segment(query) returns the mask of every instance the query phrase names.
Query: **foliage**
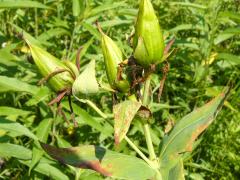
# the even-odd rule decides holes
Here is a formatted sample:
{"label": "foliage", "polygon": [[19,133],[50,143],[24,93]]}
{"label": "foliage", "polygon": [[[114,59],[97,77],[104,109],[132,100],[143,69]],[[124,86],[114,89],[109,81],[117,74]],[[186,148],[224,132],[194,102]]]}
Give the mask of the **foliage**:
{"label": "foliage", "polygon": [[[131,0],[127,1],[101,0],[70,1],[56,0],[23,1],[3,0],[0,4],[0,43],[2,47],[0,51],[0,162],[1,171],[0,176],[3,180],[12,178],[21,179],[43,179],[47,176],[56,179],[100,179],[104,177],[91,170],[83,169],[79,170],[72,167],[62,165],[50,158],[43,150],[38,140],[42,142],[63,148],[74,146],[93,144],[98,145],[105,149],[111,149],[127,156],[134,155],[139,157],[123,139],[118,146],[114,146],[112,103],[111,93],[105,90],[112,90],[108,86],[100,44],[101,36],[94,23],[98,21],[104,31],[116,41],[126,59],[132,52],[130,45],[125,43],[132,32],[135,19],[137,15],[138,2]],[[240,18],[238,1],[226,0],[212,0],[207,2],[203,0],[183,1],[154,0],[153,3],[160,23],[164,30],[165,44],[175,36],[175,42],[172,46],[176,49],[168,59],[170,66],[160,103],[155,103],[158,95],[159,82],[162,78],[161,67],[157,69],[158,74],[152,75],[151,85],[153,89],[149,107],[152,111],[151,128],[150,132],[155,149],[161,155],[161,151],[158,147],[164,135],[175,124],[187,114],[221,92],[222,87],[228,84],[232,87],[228,100],[224,102],[224,107],[217,118],[210,127],[193,145],[193,153],[184,153],[179,162],[171,171],[182,171],[181,162],[183,158],[185,179],[239,179],[239,150],[240,146],[239,107],[240,82],[239,59],[240,46],[239,27]],[[62,100],[62,108],[66,118],[57,114],[57,107],[47,105],[57,95],[47,85],[37,86],[38,82],[42,77],[39,73],[31,58],[27,44],[21,38],[22,34],[33,43],[49,52],[63,61],[69,60],[74,63],[79,58],[81,59],[80,72],[84,72],[91,59],[96,61],[96,76],[100,85],[106,89],[101,89],[97,95],[81,95],[79,102],[72,97],[72,105],[78,127],[74,127],[73,123],[68,121],[72,116],[67,97]],[[133,119],[127,135],[145,155],[147,153],[147,145],[143,137],[144,131],[141,125],[141,117]],[[95,112],[94,107],[100,108],[102,112]],[[101,117],[103,111],[106,118]],[[115,154],[110,150],[110,155]],[[174,133],[174,129],[169,134]],[[78,51],[81,46],[82,50]]]}

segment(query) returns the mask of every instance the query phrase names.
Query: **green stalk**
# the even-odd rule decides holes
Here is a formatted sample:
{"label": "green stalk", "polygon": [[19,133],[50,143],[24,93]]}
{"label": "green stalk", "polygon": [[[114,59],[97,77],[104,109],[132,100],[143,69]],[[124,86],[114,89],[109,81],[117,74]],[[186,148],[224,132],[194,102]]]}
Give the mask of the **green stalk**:
{"label": "green stalk", "polygon": [[103,112],[91,101],[87,99],[80,99],[76,96],[74,96],[77,100],[83,103],[86,103],[87,104],[101,116],[102,118],[106,119],[107,117],[107,115]]}
{"label": "green stalk", "polygon": [[37,38],[38,34],[38,12],[37,8],[33,9],[35,10],[35,35]]}
{"label": "green stalk", "polygon": [[127,142],[135,151],[140,157],[148,163],[151,167],[154,166],[152,162],[152,161],[149,160],[139,149],[126,135],[124,139],[127,141]]}
{"label": "green stalk", "polygon": [[75,20],[74,25],[74,27],[72,32],[71,39],[68,51],[67,55],[67,59],[71,58],[70,57],[70,55],[72,51],[74,41],[76,32],[77,30],[77,23]]}
{"label": "green stalk", "polygon": [[[157,159],[154,149],[151,136],[150,131],[149,125],[147,122],[143,124],[143,128],[146,140],[147,146],[149,152],[150,160],[156,163],[155,167],[156,166],[158,166]],[[151,74],[147,79],[144,85],[144,90],[143,95],[142,102],[144,106],[148,106],[149,104],[149,94],[151,78]]]}

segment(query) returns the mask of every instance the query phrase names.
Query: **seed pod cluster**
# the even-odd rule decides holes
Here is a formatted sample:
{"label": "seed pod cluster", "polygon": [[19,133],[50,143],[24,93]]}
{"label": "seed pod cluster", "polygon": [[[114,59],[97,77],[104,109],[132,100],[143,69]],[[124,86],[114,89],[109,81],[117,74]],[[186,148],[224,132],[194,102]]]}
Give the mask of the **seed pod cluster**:
{"label": "seed pod cluster", "polygon": [[30,49],[34,62],[44,79],[47,79],[49,84],[52,89],[58,93],[67,90],[71,91],[75,96],[80,95],[86,95],[93,94],[98,92],[98,84],[95,75],[95,62],[94,60],[90,62],[82,73],[80,74],[78,69],[76,65],[70,61],[61,61],[44,50],[27,39],[25,39]]}
{"label": "seed pod cluster", "polygon": [[[139,7],[139,10],[137,20],[135,27],[135,34],[133,38],[133,55],[136,63],[144,68],[148,68],[152,65],[161,63],[165,59],[163,58],[164,48],[164,43],[162,30],[159,24],[159,22],[155,13],[152,5],[150,0],[141,0]],[[125,90],[129,90],[129,83],[125,80],[118,80],[118,68],[123,59],[121,50],[117,46],[112,39],[102,32],[98,25],[99,30],[102,36],[102,40],[101,41],[106,71],[109,83],[113,89],[116,89],[120,91]]]}

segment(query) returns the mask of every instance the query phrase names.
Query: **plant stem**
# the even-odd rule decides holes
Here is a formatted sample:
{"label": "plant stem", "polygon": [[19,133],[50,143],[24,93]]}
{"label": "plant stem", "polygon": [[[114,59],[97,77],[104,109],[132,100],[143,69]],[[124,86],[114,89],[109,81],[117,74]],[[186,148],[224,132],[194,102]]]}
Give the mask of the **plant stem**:
{"label": "plant stem", "polygon": [[126,136],[124,137],[126,138],[124,138],[130,146],[134,149],[137,154],[151,166],[154,164],[145,156],[133,142]]}
{"label": "plant stem", "polygon": [[72,33],[71,39],[68,51],[67,55],[67,59],[71,58],[70,57],[70,55],[72,51],[74,40],[77,27],[76,28],[77,23],[75,21],[74,23],[74,27]]}
{"label": "plant stem", "polygon": [[156,171],[156,177],[155,175],[156,180],[162,180],[162,176],[160,172],[158,171]]}
{"label": "plant stem", "polygon": [[35,13],[35,35],[37,38],[38,34],[38,12],[37,8],[34,9],[35,11],[34,15]]}
{"label": "plant stem", "polygon": [[145,136],[148,149],[151,162],[152,160],[153,162],[156,158],[157,159],[155,154],[153,145],[150,133],[150,129],[148,124],[146,122],[143,126]]}
{"label": "plant stem", "polygon": [[103,118],[106,119],[107,117],[107,115],[100,110],[92,101],[85,99],[79,99],[78,97],[74,96],[77,100],[83,103],[86,103],[87,104],[94,110]]}
{"label": "plant stem", "polygon": [[142,103],[144,106],[148,106],[149,102],[149,95],[150,85],[151,79],[151,75],[149,75],[149,76],[145,82],[144,86],[144,90],[142,99]]}
{"label": "plant stem", "polygon": [[[151,137],[149,125],[148,123],[144,123],[143,126],[145,136],[148,150],[149,152],[150,160],[154,162],[155,161],[157,160],[156,155],[154,151],[154,149]],[[151,78],[151,74],[147,79],[144,85],[144,90],[143,95],[142,102],[144,106],[148,106],[149,102],[149,94]]]}

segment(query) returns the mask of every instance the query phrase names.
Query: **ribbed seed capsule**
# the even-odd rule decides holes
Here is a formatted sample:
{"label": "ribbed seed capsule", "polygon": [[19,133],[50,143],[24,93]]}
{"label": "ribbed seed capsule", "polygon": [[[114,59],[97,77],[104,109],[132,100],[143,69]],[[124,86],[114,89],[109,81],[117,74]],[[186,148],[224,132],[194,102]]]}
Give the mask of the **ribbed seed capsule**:
{"label": "ribbed seed capsule", "polygon": [[[34,61],[40,72],[43,77],[50,77],[49,81],[48,81],[51,87],[54,91],[58,92],[71,87],[74,81],[74,77],[71,75],[73,74],[70,69],[59,60],[55,57],[50,54],[46,51],[39,47],[33,44],[29,41],[25,39],[25,40],[30,48],[31,53]],[[57,73],[58,71],[62,73]]]}
{"label": "ribbed seed capsule", "polygon": [[75,80],[79,75],[79,70],[77,68],[76,64],[75,64],[72,62],[68,60],[63,62],[66,67],[70,70],[69,72],[71,73],[72,77],[74,77]]}
{"label": "ribbed seed capsule", "polygon": [[150,0],[141,0],[139,7],[139,9],[137,21],[135,27],[135,33],[133,41],[134,53],[134,58],[136,59],[137,63],[143,66],[143,67],[147,67],[151,65],[152,64],[154,64],[162,62],[162,58],[164,49],[164,43],[162,31]]}
{"label": "ribbed seed capsule", "polygon": [[128,91],[129,87],[129,84],[127,80],[119,80],[117,79],[118,69],[118,65],[122,62],[123,58],[121,50],[118,47],[113,40],[102,32],[101,31],[102,37],[101,42],[104,59],[105,64],[105,68],[107,72],[107,75],[109,83],[113,89],[116,89],[122,92],[124,92]]}

